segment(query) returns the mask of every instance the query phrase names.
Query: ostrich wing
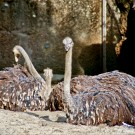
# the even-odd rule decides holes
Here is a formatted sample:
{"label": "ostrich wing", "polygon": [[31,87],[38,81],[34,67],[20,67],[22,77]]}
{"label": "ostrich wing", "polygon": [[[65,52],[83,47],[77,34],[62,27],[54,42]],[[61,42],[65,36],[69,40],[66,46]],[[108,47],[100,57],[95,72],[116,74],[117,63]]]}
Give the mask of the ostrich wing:
{"label": "ostrich wing", "polygon": [[[124,101],[133,113],[135,114],[135,78],[130,75],[116,71],[112,71],[114,72],[109,72],[101,74],[94,76],[84,76],[86,75],[76,77],[71,79],[71,92],[72,96],[82,92],[85,91],[90,93],[94,91],[94,93],[98,92],[100,89],[100,87],[103,88],[108,91],[113,91],[119,93],[124,99]],[[51,111],[60,110],[64,110],[64,104],[62,100],[62,96],[64,85],[64,84],[65,83],[61,82],[59,83],[53,87],[53,91],[50,96],[49,103],[49,108]]]}
{"label": "ostrich wing", "polygon": [[19,65],[17,65],[13,67],[6,68],[2,71],[0,71],[0,108],[2,108],[17,111],[22,111],[27,109],[34,110],[41,110],[45,109],[45,102],[38,96],[38,92],[41,90],[42,86],[41,82],[38,81],[33,78],[25,68]]}

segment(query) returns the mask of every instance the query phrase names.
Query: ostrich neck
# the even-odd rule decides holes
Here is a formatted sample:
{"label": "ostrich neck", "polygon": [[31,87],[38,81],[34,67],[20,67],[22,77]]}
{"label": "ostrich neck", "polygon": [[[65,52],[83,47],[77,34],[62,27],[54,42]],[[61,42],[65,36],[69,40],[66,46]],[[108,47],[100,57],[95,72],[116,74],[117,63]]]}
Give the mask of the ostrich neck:
{"label": "ostrich neck", "polygon": [[47,77],[46,82],[47,90],[45,96],[46,94],[46,100],[48,100],[51,92],[52,92],[51,82],[52,78],[52,77],[48,78]]}
{"label": "ostrich neck", "polygon": [[51,83],[52,77],[48,77],[46,80],[47,88],[48,86],[48,91],[51,91],[52,87],[51,89]]}
{"label": "ostrich neck", "polygon": [[46,83],[47,90],[45,94],[46,100],[48,100],[51,92],[52,92],[52,88],[51,85],[53,74],[51,69],[48,68],[44,70],[44,75]]}
{"label": "ostrich neck", "polygon": [[72,69],[72,46],[67,53],[66,51],[65,64],[65,68],[64,83],[64,100],[66,101],[64,101],[69,107],[72,112],[72,110],[74,105],[73,100],[70,93],[70,87],[71,75],[72,71],[71,73]]}
{"label": "ostrich neck", "polygon": [[22,54],[25,60],[26,65],[28,69],[28,70],[30,73],[34,78],[39,80],[40,82],[45,83],[45,81],[43,79],[38,73],[34,67],[29,57],[25,51],[21,48],[19,48],[20,53]]}

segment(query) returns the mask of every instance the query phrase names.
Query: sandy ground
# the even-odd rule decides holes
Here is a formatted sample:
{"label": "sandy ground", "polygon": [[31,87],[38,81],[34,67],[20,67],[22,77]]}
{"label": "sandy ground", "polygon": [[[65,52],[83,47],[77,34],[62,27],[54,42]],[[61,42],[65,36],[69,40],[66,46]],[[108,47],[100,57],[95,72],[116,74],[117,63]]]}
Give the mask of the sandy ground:
{"label": "sandy ground", "polygon": [[62,112],[51,112],[47,111],[33,112],[16,112],[5,110],[0,109],[0,135],[135,135],[135,128],[127,127],[123,126],[119,126],[109,127],[105,125],[93,126],[73,125],[65,123],[65,114]]}

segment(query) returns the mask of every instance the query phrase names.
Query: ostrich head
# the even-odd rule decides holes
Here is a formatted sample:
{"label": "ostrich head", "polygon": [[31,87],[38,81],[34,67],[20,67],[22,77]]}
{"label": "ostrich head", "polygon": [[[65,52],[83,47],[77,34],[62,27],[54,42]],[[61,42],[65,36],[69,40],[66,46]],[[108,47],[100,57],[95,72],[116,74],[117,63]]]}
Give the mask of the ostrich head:
{"label": "ostrich head", "polygon": [[21,54],[18,50],[18,48],[17,50],[14,46],[13,51],[15,58],[15,62],[17,62],[18,64],[19,59],[21,55]]}
{"label": "ostrich head", "polygon": [[[53,72],[52,69],[48,68],[47,69],[44,69],[44,76],[46,80],[48,80],[53,77],[53,73],[52,72]],[[48,79],[49,78],[49,79]]]}
{"label": "ostrich head", "polygon": [[66,51],[69,51],[70,48],[73,47],[74,44],[71,38],[70,37],[66,37],[65,39],[64,37],[63,43]]}

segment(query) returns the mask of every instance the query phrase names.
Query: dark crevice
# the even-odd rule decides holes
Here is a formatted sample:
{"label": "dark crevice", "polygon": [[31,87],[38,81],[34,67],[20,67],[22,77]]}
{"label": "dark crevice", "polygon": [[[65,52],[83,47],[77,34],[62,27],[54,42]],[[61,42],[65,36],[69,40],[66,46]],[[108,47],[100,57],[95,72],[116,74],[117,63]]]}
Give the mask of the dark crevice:
{"label": "dark crevice", "polygon": [[127,73],[132,75],[135,76],[135,61],[134,63],[135,54],[134,49],[135,51],[135,33],[134,35],[135,29],[135,11],[132,7],[129,11],[127,21],[128,21],[127,24],[127,31],[126,33],[127,39],[124,43],[123,41],[123,44],[121,48],[121,52],[120,55],[118,59],[119,67],[120,70]]}

